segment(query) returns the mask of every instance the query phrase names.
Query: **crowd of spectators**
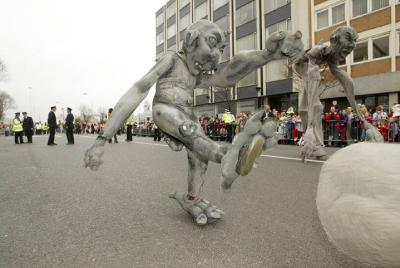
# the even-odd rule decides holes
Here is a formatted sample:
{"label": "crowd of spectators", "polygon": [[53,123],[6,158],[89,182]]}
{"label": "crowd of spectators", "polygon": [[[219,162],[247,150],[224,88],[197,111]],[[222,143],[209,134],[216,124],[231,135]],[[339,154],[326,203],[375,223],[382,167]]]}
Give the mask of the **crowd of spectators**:
{"label": "crowd of spectators", "polygon": [[[366,131],[363,123],[357,115],[353,111],[351,107],[340,109],[336,102],[333,102],[329,110],[321,114],[321,118],[323,127],[323,133],[326,146],[342,147],[350,144],[354,142],[363,142],[366,138]],[[267,105],[264,109],[264,120],[273,120],[277,122],[277,132],[283,136],[281,143],[290,144],[301,144],[302,136],[305,129],[300,115],[294,111],[292,107],[285,111],[279,111],[272,109]],[[231,141],[234,135],[242,131],[247,119],[253,114],[247,111],[237,114],[234,121],[226,122],[223,119],[225,113],[212,116],[203,115],[198,119],[205,133],[211,138],[217,140],[224,140]],[[360,104],[360,110],[367,121],[377,128],[387,142],[399,142],[399,128],[400,122],[398,117],[393,117],[393,110],[385,112],[382,105],[377,106],[374,111],[368,110],[366,105]]]}

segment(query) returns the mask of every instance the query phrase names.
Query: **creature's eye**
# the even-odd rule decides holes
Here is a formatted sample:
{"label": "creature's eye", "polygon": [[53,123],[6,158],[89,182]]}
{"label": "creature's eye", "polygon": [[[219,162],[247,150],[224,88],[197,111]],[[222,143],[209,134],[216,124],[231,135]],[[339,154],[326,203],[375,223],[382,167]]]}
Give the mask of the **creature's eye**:
{"label": "creature's eye", "polygon": [[211,36],[208,38],[208,40],[210,47],[215,47],[218,42],[216,38],[217,37]]}

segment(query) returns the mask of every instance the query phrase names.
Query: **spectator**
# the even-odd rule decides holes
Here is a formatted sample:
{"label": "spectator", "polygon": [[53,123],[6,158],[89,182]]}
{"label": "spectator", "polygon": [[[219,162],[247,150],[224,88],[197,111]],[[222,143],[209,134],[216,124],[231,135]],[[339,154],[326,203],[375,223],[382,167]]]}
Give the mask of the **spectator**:
{"label": "spectator", "polygon": [[388,117],[387,113],[384,110],[382,105],[380,105],[376,107],[376,111],[373,115],[373,121],[374,125],[381,124],[380,120],[386,120]]}

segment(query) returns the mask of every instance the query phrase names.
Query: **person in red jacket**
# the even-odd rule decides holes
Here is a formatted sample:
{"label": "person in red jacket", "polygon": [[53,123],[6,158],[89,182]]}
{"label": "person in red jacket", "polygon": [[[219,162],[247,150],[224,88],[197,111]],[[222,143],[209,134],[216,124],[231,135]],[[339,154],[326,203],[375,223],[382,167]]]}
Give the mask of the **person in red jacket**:
{"label": "person in red jacket", "polygon": [[336,127],[339,122],[340,118],[340,115],[336,112],[336,108],[337,107],[333,106],[330,108],[330,112],[325,114],[326,123],[326,127],[328,132],[328,145],[331,145],[336,147],[338,145],[339,137],[339,133]]}

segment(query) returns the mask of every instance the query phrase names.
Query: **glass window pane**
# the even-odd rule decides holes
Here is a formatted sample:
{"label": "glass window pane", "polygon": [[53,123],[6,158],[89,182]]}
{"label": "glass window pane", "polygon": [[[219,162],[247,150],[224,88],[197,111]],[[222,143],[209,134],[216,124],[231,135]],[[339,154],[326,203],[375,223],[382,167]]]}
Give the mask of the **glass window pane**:
{"label": "glass window pane", "polygon": [[248,22],[256,18],[256,12],[255,1],[253,1],[243,6],[236,10],[236,27]]}
{"label": "glass window pane", "polygon": [[174,2],[169,6],[167,8],[167,19],[174,15],[175,14],[176,6],[176,2]]}
{"label": "glass window pane", "polygon": [[186,6],[190,1],[191,0],[180,0],[180,5],[179,3],[180,8],[182,8]]}
{"label": "glass window pane", "polygon": [[363,61],[368,60],[368,42],[366,41],[357,44],[356,47],[353,52],[353,62],[359,62]]}
{"label": "glass window pane", "polygon": [[328,10],[327,10],[317,13],[317,29],[320,29],[328,26],[329,24]]}
{"label": "glass window pane", "polygon": [[267,13],[279,8],[280,7],[286,5],[288,3],[290,3],[290,0],[264,0],[264,13]]}
{"label": "glass window pane", "polygon": [[190,24],[190,14],[185,15],[184,17],[180,18],[180,31],[181,31],[187,28]]}
{"label": "glass window pane", "polygon": [[389,36],[388,36],[377,39],[375,39],[372,41],[373,47],[373,58],[378,58],[382,57],[389,56]]}
{"label": "glass window pane", "polygon": [[164,32],[159,33],[156,37],[156,44],[157,46],[164,42]]}
{"label": "glass window pane", "polygon": [[397,33],[398,41],[397,39],[398,43],[397,44],[398,48],[398,52],[400,55],[400,32]]}
{"label": "glass window pane", "polygon": [[353,17],[359,16],[367,13],[368,11],[368,0],[352,0],[352,13]]}
{"label": "glass window pane", "polygon": [[195,12],[194,17],[195,21],[202,19],[208,15],[207,6],[208,8],[208,3],[207,1],[205,2],[199,6],[195,8]]}
{"label": "glass window pane", "polygon": [[287,20],[285,20],[272,25],[268,27],[267,26],[266,33],[266,38],[267,38],[273,33],[277,31],[290,31],[291,29],[291,20],[285,21]]}
{"label": "glass window pane", "polygon": [[215,23],[222,29],[220,30],[226,31],[230,30],[229,29],[229,16],[225,16],[221,18],[216,21],[213,22]]}
{"label": "glass window pane", "polygon": [[219,9],[217,8],[221,7],[229,2],[228,0],[214,0],[213,9],[214,10]]}
{"label": "glass window pane", "polygon": [[167,28],[167,37],[168,39],[172,37],[176,34],[176,24],[173,24]]}
{"label": "glass window pane", "polygon": [[164,21],[164,14],[162,13],[156,17],[156,26],[157,26],[161,25]]}
{"label": "glass window pane", "polygon": [[345,7],[344,2],[343,4],[336,6],[332,8],[332,24],[335,24],[345,20]]}
{"label": "glass window pane", "polygon": [[389,4],[389,0],[372,0],[372,11],[382,8],[387,7]]}
{"label": "glass window pane", "polygon": [[256,49],[256,36],[255,34],[251,34],[236,40],[236,52],[239,52],[243,50],[249,50]]}
{"label": "glass window pane", "polygon": [[176,44],[170,46],[166,49],[169,51],[176,51]]}
{"label": "glass window pane", "polygon": [[237,83],[238,87],[241,87],[253,85],[257,84],[257,71],[254,71],[246,76]]}
{"label": "glass window pane", "polygon": [[266,66],[266,81],[268,82],[272,81],[281,80],[288,78],[288,64],[287,59],[283,59],[281,60],[276,60],[269,62]]}
{"label": "glass window pane", "polygon": [[220,59],[221,62],[227,61],[230,57],[230,47],[228,46],[227,45],[224,49],[223,53],[221,57],[221,61]]}

